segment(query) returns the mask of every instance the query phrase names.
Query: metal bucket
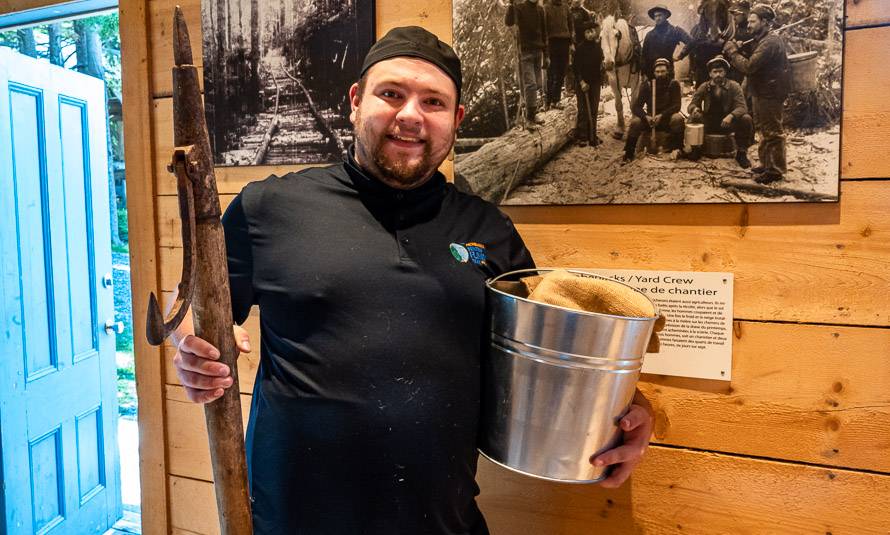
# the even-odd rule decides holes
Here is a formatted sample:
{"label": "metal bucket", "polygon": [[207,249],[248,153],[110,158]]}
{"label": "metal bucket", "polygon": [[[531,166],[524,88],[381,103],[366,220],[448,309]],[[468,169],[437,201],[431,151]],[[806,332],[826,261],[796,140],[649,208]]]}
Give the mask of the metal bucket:
{"label": "metal bucket", "polygon": [[818,55],[816,51],[809,51],[788,56],[791,72],[791,92],[802,92],[815,90],[818,86],[817,80],[818,66]]}
{"label": "metal bucket", "polygon": [[[519,278],[552,271],[531,269],[510,272],[489,280],[486,285],[490,322],[490,347],[482,362],[482,410],[480,434],[480,452],[492,461],[514,471],[538,478],[560,482],[591,483],[607,478],[607,467],[595,467],[590,462],[590,457],[618,445],[621,435],[618,423],[631,405],[646,349],[656,318],[633,318],[579,311],[531,301],[525,297]],[[578,276],[602,278],[588,273],[571,271]]]}
{"label": "metal bucket", "polygon": [[735,155],[737,149],[734,133],[728,134],[706,134],[704,137],[703,151],[706,156],[716,158],[730,157]]}
{"label": "metal bucket", "polygon": [[702,145],[704,141],[704,124],[694,124],[688,123],[685,125],[684,138],[684,146],[689,148]]}

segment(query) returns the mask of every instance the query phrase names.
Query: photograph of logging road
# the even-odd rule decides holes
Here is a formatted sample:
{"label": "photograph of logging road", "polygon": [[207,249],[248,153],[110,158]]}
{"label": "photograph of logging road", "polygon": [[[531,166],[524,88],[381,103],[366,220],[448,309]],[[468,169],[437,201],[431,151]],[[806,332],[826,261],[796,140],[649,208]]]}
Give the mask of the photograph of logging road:
{"label": "photograph of logging road", "polygon": [[215,166],[307,164],[340,161],[352,140],[347,93],[374,38],[374,0],[203,0],[202,5],[205,109]]}
{"label": "photograph of logging road", "polygon": [[[842,63],[844,5],[840,0],[533,0],[454,0],[453,19],[454,44],[464,66],[463,102],[468,110],[455,146],[455,182],[458,187],[504,205],[798,202],[838,202]],[[671,56],[660,68],[669,70],[654,111],[664,114],[652,137],[646,128],[634,127],[633,98],[647,91],[656,70],[655,59]],[[715,111],[733,100],[719,96],[740,91],[745,108],[721,123],[731,110]],[[723,62],[711,62],[718,54],[731,62],[717,90],[710,78]],[[679,85],[679,110],[666,110],[670,83]],[[746,151],[744,113],[753,117],[754,134]],[[784,92],[766,78],[777,68],[784,72]],[[760,46],[760,57],[775,58],[746,73]],[[697,86],[710,96],[699,100],[699,109],[690,109]],[[640,115],[654,116],[650,99],[639,103]],[[575,83],[588,77],[586,93]],[[609,70],[600,75],[598,55]],[[628,137],[639,135],[628,154]],[[541,27],[547,32],[545,56]],[[782,139],[787,160],[781,165]]]}

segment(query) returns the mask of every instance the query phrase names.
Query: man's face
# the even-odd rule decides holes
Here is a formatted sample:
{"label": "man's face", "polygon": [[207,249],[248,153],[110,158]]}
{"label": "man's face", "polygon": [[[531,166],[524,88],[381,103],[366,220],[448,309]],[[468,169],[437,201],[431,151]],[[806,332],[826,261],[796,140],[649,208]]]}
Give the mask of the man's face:
{"label": "man's face", "polygon": [[743,25],[746,21],[748,17],[748,12],[741,10],[736,10],[731,11],[732,12],[736,25]]}
{"label": "man's face", "polygon": [[713,83],[717,85],[721,85],[725,82],[726,74],[726,69],[721,66],[712,68],[709,72],[710,79]]}
{"label": "man's face", "polygon": [[667,15],[663,10],[658,10],[654,12],[653,17],[656,25],[660,25],[667,21]]}
{"label": "man's face", "polygon": [[664,65],[657,65],[654,70],[655,77],[660,80],[665,80],[668,76],[668,68]]}
{"label": "man's face", "polygon": [[589,41],[591,41],[595,40],[598,36],[598,29],[596,28],[590,28],[586,29],[584,34],[586,39]]}
{"label": "man's face", "polygon": [[766,22],[760,18],[757,14],[751,12],[748,16],[748,28],[751,33],[756,34],[760,33],[766,29]]}
{"label": "man's face", "polygon": [[358,84],[353,84],[349,93],[352,109],[350,119],[354,126],[357,162],[386,184],[399,189],[412,189],[426,182],[450,153],[458,127],[464,116],[464,107],[457,104],[457,92],[454,82],[439,68],[421,59],[406,57],[397,57],[374,64],[367,72],[364,90],[360,95]]}
{"label": "man's face", "polygon": [[582,6],[583,0],[572,0],[571,4],[573,8],[578,8]]}

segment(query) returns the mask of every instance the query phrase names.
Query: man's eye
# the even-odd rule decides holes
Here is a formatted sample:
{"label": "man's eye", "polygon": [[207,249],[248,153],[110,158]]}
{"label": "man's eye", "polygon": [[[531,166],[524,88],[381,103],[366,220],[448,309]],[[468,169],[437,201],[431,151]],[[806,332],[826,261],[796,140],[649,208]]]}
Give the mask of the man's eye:
{"label": "man's eye", "polygon": [[445,103],[441,100],[437,98],[431,98],[427,100],[427,103],[434,106],[445,106]]}
{"label": "man's eye", "polygon": [[385,91],[381,92],[381,96],[382,96],[386,98],[398,98],[399,94],[392,90],[383,90]]}

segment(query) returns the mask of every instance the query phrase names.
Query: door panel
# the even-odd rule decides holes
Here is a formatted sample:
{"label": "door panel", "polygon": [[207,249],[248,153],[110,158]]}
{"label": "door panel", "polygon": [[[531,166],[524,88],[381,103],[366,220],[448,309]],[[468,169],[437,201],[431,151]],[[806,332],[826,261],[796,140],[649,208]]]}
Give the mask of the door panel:
{"label": "door panel", "polygon": [[103,329],[106,318],[113,318],[113,290],[100,284],[103,274],[111,272],[104,84],[99,80],[50,65],[0,47],[0,193],[0,295],[3,299],[0,323],[0,445],[4,486],[0,531],[11,535],[52,532],[70,534],[104,533],[121,514],[116,427],[116,368],[114,356],[114,336]]}

